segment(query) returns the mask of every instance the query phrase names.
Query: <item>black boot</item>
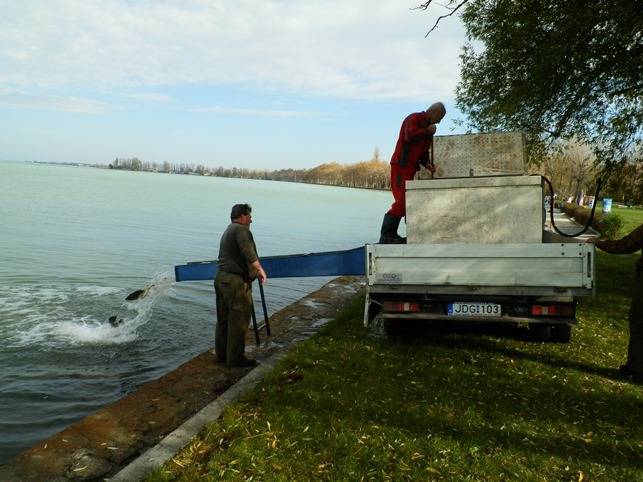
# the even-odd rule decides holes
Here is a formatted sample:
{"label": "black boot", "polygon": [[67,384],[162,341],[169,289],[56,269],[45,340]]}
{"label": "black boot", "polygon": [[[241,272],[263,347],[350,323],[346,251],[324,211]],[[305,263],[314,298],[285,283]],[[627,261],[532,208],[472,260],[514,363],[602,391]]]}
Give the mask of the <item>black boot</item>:
{"label": "black boot", "polygon": [[381,234],[379,244],[402,244],[406,243],[406,239],[398,235],[397,232],[401,218],[392,215],[387,212],[384,217],[381,229]]}

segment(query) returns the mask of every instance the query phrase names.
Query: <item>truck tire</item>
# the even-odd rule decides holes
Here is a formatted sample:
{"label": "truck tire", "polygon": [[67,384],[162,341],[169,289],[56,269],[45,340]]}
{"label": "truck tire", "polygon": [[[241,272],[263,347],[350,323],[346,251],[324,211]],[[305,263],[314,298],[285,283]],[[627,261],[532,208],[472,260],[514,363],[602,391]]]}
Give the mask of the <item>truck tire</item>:
{"label": "truck tire", "polygon": [[375,303],[370,303],[368,306],[366,315],[367,321],[367,325],[368,325],[374,322],[374,321],[381,311],[381,306]]}
{"label": "truck tire", "polygon": [[540,323],[530,323],[528,336],[531,341],[540,342],[546,342],[550,339],[551,331],[551,325],[544,324]]}
{"label": "truck tire", "polygon": [[551,340],[560,343],[569,343],[571,340],[571,336],[572,326],[568,324],[559,324],[555,326],[554,325],[551,336]]}
{"label": "truck tire", "polygon": [[403,321],[398,319],[389,319],[384,319],[384,325],[385,333],[389,336],[398,336],[404,333],[405,327]]}

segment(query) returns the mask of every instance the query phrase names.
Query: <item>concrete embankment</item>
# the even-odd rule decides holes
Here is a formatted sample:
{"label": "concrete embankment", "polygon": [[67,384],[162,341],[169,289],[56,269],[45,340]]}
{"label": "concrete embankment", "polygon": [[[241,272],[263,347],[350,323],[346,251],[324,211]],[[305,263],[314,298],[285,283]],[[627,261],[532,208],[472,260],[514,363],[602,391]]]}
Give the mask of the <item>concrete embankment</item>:
{"label": "concrete embankment", "polygon": [[[216,362],[212,351],[206,351],[162,377],[144,385],[126,397],[88,416],[55,435],[22,452],[0,468],[0,481],[100,480],[110,477],[222,394],[248,373],[247,369],[230,369]],[[321,326],[334,317],[341,307],[357,293],[363,284],[363,279],[358,277],[340,277],[328,283],[323,287],[271,316],[272,337],[267,337],[262,331],[262,345],[258,348],[251,348],[251,355],[260,361],[286,350],[295,343],[313,333]],[[247,347],[255,347],[254,333],[249,329]]]}

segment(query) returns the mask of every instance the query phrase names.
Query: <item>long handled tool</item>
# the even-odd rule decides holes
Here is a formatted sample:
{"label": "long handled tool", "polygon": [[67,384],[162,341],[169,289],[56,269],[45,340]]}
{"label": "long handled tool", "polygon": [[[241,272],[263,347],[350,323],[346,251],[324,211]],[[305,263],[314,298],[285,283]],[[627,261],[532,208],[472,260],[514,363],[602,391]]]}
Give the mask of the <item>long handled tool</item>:
{"label": "long handled tool", "polygon": [[[434,168],[434,139],[432,139],[431,142],[430,153],[429,162],[428,164]],[[430,173],[431,179],[434,179],[434,169],[429,169]]]}
{"label": "long handled tool", "polygon": [[269,322],[269,318],[267,310],[266,302],[265,297],[263,286],[260,282],[259,285],[261,298],[264,317],[264,323],[263,328],[265,325],[266,330],[266,334],[271,337],[271,332]]}
{"label": "long handled tool", "polygon": [[259,331],[265,327],[267,336],[271,336],[269,320],[263,285],[259,283],[260,294],[261,298],[264,321],[262,325],[258,325],[255,311],[254,306],[254,301],[252,304],[252,319],[253,327],[255,334],[256,345],[260,347],[260,340]]}
{"label": "long handled tool", "polygon": [[254,301],[252,304],[252,311],[251,309],[253,328],[254,329],[256,344],[258,348],[260,345],[259,328],[257,322],[256,315],[254,307]]}

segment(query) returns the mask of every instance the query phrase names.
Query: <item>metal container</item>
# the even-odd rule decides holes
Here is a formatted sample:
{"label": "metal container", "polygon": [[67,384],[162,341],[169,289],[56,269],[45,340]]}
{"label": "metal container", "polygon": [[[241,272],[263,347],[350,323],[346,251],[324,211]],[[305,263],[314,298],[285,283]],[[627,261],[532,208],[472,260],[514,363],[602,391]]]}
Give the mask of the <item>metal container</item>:
{"label": "metal container", "polygon": [[443,244],[447,243],[468,244],[542,243],[544,218],[543,201],[543,190],[540,176],[502,176],[408,181],[406,185],[406,201],[407,243],[412,244]]}
{"label": "metal container", "polygon": [[[439,178],[482,176],[504,174],[525,174],[525,136],[519,132],[495,132],[489,133],[438,136],[434,137],[434,160],[437,170],[434,177]],[[423,168],[418,175],[419,179],[430,179],[430,173]]]}

